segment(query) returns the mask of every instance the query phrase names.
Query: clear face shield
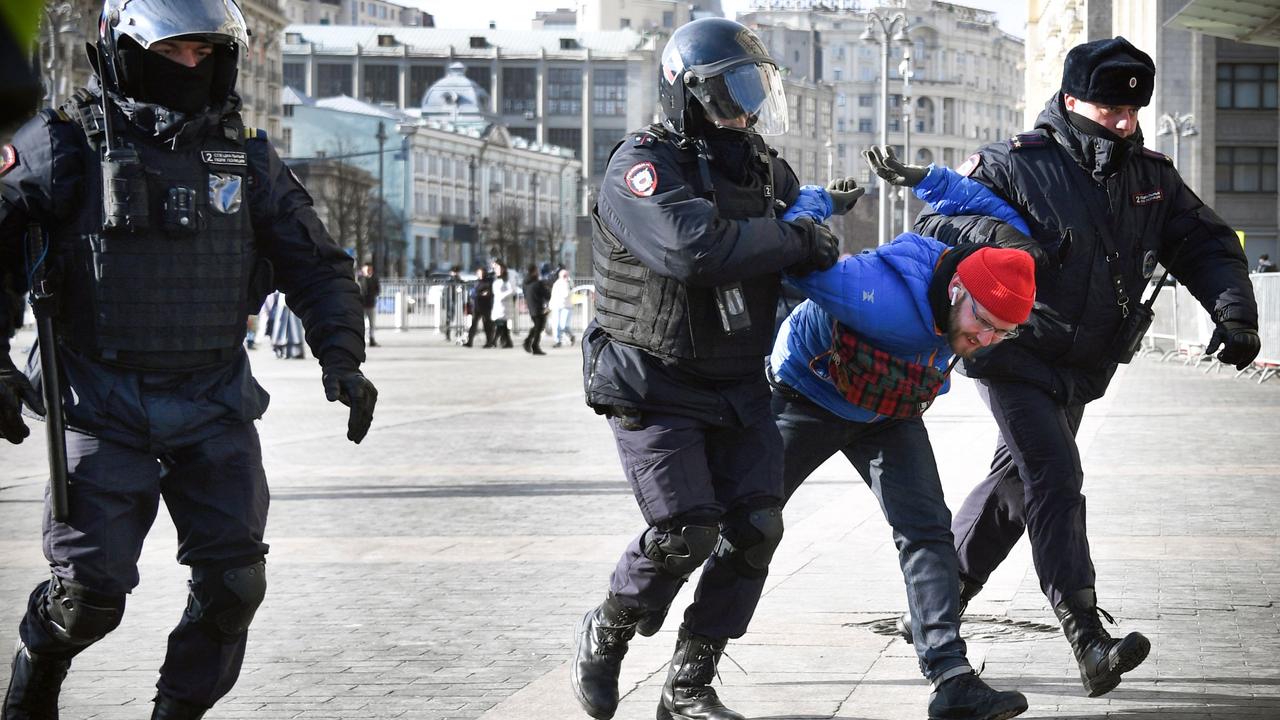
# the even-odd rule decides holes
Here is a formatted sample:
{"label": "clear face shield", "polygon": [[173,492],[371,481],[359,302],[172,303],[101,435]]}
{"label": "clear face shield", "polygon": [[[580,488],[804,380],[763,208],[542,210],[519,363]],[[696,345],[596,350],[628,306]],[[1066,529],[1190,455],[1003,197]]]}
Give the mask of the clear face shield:
{"label": "clear face shield", "polygon": [[117,35],[127,35],[144,48],[149,48],[153,43],[174,38],[193,39],[184,36],[201,36],[216,44],[234,44],[240,53],[247,52],[248,32],[244,17],[234,0],[107,0],[104,6],[104,14],[108,19],[117,12],[119,20],[114,29]]}
{"label": "clear face shield", "polygon": [[735,66],[724,72],[704,79],[689,89],[703,107],[709,119],[719,127],[730,129],[751,130],[761,135],[779,135],[787,133],[789,116],[781,76],[777,67],[770,63],[753,63]]}

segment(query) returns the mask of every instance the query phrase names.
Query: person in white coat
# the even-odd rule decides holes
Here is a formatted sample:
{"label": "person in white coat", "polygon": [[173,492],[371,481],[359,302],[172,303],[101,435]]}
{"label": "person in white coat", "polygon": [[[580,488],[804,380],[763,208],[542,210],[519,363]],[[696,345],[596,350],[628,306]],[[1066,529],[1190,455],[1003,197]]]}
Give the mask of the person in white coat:
{"label": "person in white coat", "polygon": [[494,261],[492,265],[493,281],[493,307],[491,316],[494,323],[496,342],[500,348],[512,348],[513,344],[507,320],[514,315],[514,288],[509,279],[507,268],[501,261]]}
{"label": "person in white coat", "polygon": [[574,344],[575,338],[570,329],[572,314],[572,286],[569,273],[566,269],[561,269],[551,289],[550,309],[555,315],[555,342],[553,347],[561,347],[566,336],[570,345]]}

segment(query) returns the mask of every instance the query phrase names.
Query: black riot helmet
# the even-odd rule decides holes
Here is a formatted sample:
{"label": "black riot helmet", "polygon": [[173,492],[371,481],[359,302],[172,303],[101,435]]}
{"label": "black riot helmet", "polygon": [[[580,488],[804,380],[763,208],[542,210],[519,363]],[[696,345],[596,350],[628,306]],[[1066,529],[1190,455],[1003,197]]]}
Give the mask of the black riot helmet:
{"label": "black riot helmet", "polygon": [[[191,89],[170,86],[176,81],[207,81],[209,90],[205,104],[216,106],[226,99],[234,87],[240,54],[247,51],[249,34],[243,14],[234,0],[105,0],[99,39],[107,53],[110,66],[103,75],[104,82],[125,96],[141,101],[173,105],[165,99],[180,99],[190,102]],[[215,53],[199,68],[196,76],[176,75],[148,52],[154,44],[163,41],[198,41],[212,43]]]}
{"label": "black riot helmet", "polygon": [[788,116],[779,68],[756,35],[740,23],[722,18],[703,18],[682,26],[673,33],[663,53],[659,74],[659,96],[664,115],[664,125],[679,136],[701,135],[703,121],[725,128],[748,130],[764,135],[778,135],[786,132]]}

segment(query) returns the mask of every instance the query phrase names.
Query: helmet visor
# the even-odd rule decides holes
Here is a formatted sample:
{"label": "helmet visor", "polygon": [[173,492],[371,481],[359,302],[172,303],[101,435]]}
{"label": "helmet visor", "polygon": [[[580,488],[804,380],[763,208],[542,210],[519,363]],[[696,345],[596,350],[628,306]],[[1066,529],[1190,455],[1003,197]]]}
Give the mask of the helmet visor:
{"label": "helmet visor", "polygon": [[718,126],[733,129],[750,129],[762,135],[778,135],[786,133],[788,126],[788,111],[780,73],[777,67],[770,63],[741,64],[720,74],[706,78],[692,88],[695,96],[703,106],[709,118]]}

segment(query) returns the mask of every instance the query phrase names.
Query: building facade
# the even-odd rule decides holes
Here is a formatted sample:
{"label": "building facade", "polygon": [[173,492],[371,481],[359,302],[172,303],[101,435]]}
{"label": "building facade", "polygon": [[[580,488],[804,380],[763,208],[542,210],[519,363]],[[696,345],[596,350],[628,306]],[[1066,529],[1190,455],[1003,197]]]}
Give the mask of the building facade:
{"label": "building facade", "polygon": [[1152,56],[1157,66],[1155,91],[1150,105],[1138,115],[1146,146],[1169,155],[1190,187],[1238,231],[1245,233],[1245,252],[1253,263],[1260,253],[1280,257],[1280,196],[1276,193],[1280,178],[1277,153],[1280,148],[1280,108],[1277,101],[1277,75],[1280,62],[1279,39],[1256,32],[1276,22],[1247,19],[1239,34],[1250,43],[1193,31],[1196,10],[1215,16],[1214,28],[1230,28],[1232,16],[1201,0],[1133,0],[1121,4],[1110,0],[1034,0],[1028,20],[1027,73],[1028,117],[1059,90],[1065,54],[1078,43],[1121,35]]}
{"label": "building facade", "polygon": [[313,161],[325,157],[348,162],[378,178],[378,127],[382,125],[382,191],[388,210],[405,218],[400,246],[388,255],[394,259],[391,273],[416,275],[443,271],[455,263],[469,268],[499,254],[510,262],[551,261],[573,267],[576,260],[575,220],[581,181],[581,164],[568,149],[531,142],[511,134],[483,104],[489,99],[483,89],[466,78],[466,66],[456,62],[446,76],[429,88],[422,106],[406,111],[374,105],[345,96],[314,100],[289,91],[286,122],[292,159]]}
{"label": "building facade", "polygon": [[[870,7],[850,2],[806,2],[799,0],[760,1],[753,4],[756,9],[737,18],[754,29],[786,71],[789,82],[830,84],[834,95],[832,128],[820,140],[824,146],[829,137],[832,176],[854,175],[876,192],[878,182],[859,157],[862,150],[879,142],[882,123],[899,156],[920,164],[937,163],[955,167],[982,144],[1010,137],[1022,127],[1023,42],[998,28],[995,13],[943,2],[923,0],[901,0]],[[888,19],[902,13],[909,37],[907,44],[890,37],[888,123],[880,117],[882,28],[869,13]],[[910,55],[910,67],[903,67],[904,56]],[[868,29],[876,41],[863,39]],[[904,85],[904,68],[908,71],[909,85]],[[901,207],[893,209],[896,218],[902,215]]]}
{"label": "building facade", "polygon": [[445,76],[449,64],[463,62],[466,76],[486,92],[487,109],[511,136],[532,145],[568,148],[580,162],[584,183],[577,212],[583,215],[613,146],[627,131],[651,123],[657,110],[655,39],[630,30],[593,32],[574,30],[511,31],[420,28],[370,28],[308,25],[285,28],[285,82],[310,97],[351,96],[368,103],[402,110],[420,107],[428,88]]}

